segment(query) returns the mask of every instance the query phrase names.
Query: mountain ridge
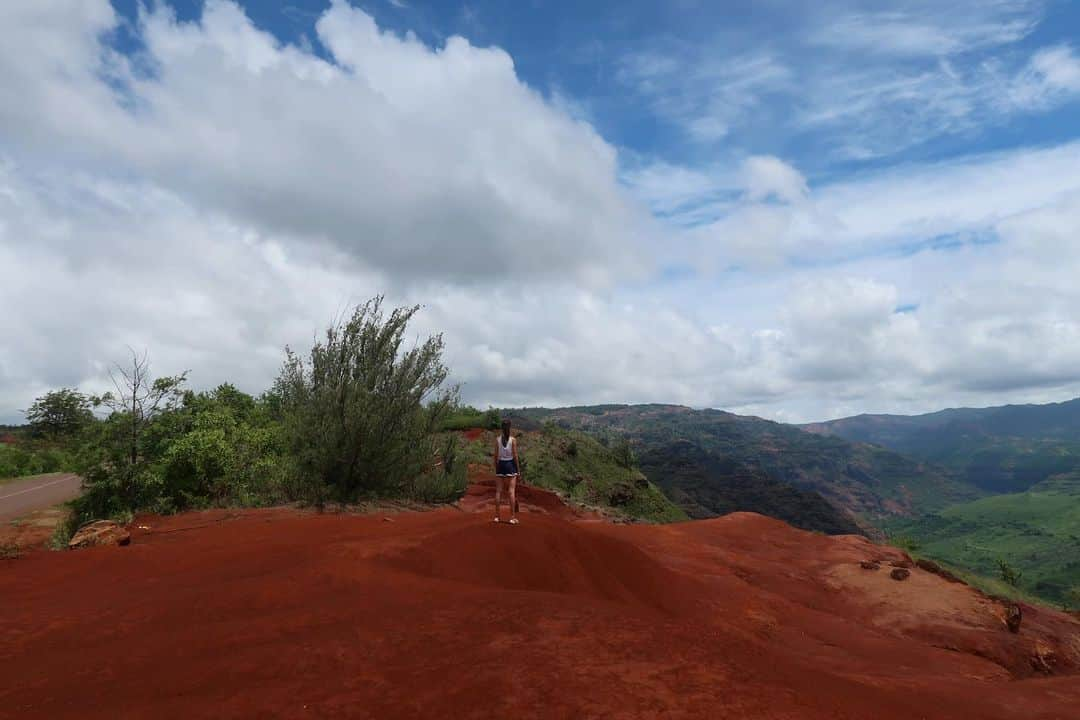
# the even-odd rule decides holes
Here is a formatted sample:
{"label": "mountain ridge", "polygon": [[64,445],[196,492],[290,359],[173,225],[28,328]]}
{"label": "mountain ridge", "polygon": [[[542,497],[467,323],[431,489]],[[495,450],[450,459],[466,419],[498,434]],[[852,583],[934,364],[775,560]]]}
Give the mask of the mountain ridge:
{"label": "mountain ridge", "polygon": [[919,415],[865,414],[798,426],[806,432],[876,445],[945,467],[967,482],[991,493],[1021,492],[1049,477],[1080,470],[1080,398],[1056,403],[994,406],[986,408],[955,408]]}
{"label": "mountain ridge", "polygon": [[[807,432],[795,426],[714,409],[698,410],[679,405],[657,404],[630,405],[612,404],[563,408],[526,408],[510,411],[535,421],[548,422],[597,434],[603,438],[627,438],[638,452],[644,453],[682,441],[690,441],[714,458],[730,458],[777,481],[820,494],[825,500],[867,529],[873,526],[877,517],[916,514],[979,496],[978,491],[932,465],[877,446]],[[654,473],[649,479],[661,485],[666,481]]]}

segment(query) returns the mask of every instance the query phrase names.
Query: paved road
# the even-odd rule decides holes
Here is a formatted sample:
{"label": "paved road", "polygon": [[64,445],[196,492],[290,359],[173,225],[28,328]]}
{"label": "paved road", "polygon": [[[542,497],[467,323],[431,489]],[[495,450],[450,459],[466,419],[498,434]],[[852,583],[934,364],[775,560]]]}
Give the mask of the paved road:
{"label": "paved road", "polygon": [[0,486],[0,521],[10,520],[36,510],[50,507],[76,497],[81,489],[81,478],[72,474],[55,473],[30,477],[11,482]]}

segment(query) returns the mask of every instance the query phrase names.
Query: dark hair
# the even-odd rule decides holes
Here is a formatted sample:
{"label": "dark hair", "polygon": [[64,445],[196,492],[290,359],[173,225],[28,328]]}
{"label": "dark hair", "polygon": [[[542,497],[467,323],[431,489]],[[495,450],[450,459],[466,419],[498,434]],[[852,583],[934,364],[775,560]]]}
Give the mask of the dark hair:
{"label": "dark hair", "polygon": [[511,429],[511,421],[508,419],[504,419],[501,424],[502,434],[508,437]]}

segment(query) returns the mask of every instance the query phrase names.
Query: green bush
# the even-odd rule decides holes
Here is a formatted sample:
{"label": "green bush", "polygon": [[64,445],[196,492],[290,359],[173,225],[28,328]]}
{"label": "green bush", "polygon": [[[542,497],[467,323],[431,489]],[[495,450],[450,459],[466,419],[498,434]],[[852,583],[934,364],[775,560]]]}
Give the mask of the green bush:
{"label": "green bush", "polygon": [[280,428],[272,425],[256,426],[237,418],[235,412],[226,405],[204,410],[196,415],[191,424],[191,429],[171,442],[162,454],[161,464],[167,496],[178,506],[215,505],[226,504],[257,505],[287,499],[287,485],[282,478],[281,437]]}
{"label": "green bush", "polygon": [[445,419],[440,423],[439,430],[444,431],[458,431],[475,429],[495,430],[501,428],[501,415],[499,411],[493,408],[483,411],[471,406],[466,405],[449,410]]}
{"label": "green bush", "polygon": [[467,486],[467,476],[465,464],[459,464],[450,472],[446,472],[439,468],[422,474],[413,479],[408,488],[408,496],[419,502],[436,504],[453,502],[461,498]]}
{"label": "green bush", "polygon": [[1003,582],[1007,583],[1011,587],[1018,587],[1023,576],[1023,572],[1019,572],[1009,563],[1003,559],[998,559],[997,562],[999,572],[999,576]]}
{"label": "green bush", "polygon": [[456,402],[456,388],[442,389],[448,372],[441,359],[443,345],[441,336],[434,336],[408,350],[403,349],[406,326],[420,307],[394,309],[387,317],[382,310],[381,296],[355,309],[350,319],[329,328],[305,360],[287,348],[285,362],[273,392],[279,398],[286,442],[304,482],[327,485],[339,501],[351,501],[365,496],[402,494],[413,480],[427,472],[434,452],[433,436]]}
{"label": "green bush", "polygon": [[260,505],[299,498],[299,491],[290,482],[291,462],[283,456],[282,426],[272,419],[264,401],[258,401],[226,384],[208,393],[184,392],[180,403],[159,413],[142,426],[135,463],[130,458],[132,424],[125,413],[116,413],[95,425],[93,436],[87,439],[80,454],[79,469],[85,480],[85,494],[73,503],[73,521],[77,523],[145,511],[165,514],[192,508],[228,505]]}
{"label": "green bush", "polygon": [[25,442],[15,445],[0,444],[0,478],[12,478],[46,473],[70,471],[74,469],[75,462],[73,453],[61,446],[31,442]]}

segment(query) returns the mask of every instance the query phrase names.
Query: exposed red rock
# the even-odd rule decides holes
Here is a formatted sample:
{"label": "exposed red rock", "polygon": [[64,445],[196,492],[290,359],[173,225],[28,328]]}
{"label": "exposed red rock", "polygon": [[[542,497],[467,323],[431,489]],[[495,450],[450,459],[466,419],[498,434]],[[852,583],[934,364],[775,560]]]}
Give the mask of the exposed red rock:
{"label": "exposed red rock", "polygon": [[127,545],[130,541],[130,533],[123,527],[114,522],[104,520],[93,522],[80,528],[71,538],[68,544],[68,549],[75,549],[107,545]]}
{"label": "exposed red rock", "polygon": [[862,562],[904,562],[903,553],[856,536],[826,537],[749,513],[665,526],[612,524],[563,506],[553,494],[523,487],[521,525],[491,523],[489,487],[476,484],[458,508],[393,515],[318,514],[281,509],[139,519],[129,548],[96,547],[77,553],[32,553],[7,565],[1,575],[0,716],[27,718],[163,717],[556,718],[904,718],[1072,718],[1080,702],[1080,622],[1062,613],[1024,605],[1024,632],[1008,633],[1004,604],[916,567],[902,584],[861,568]]}

